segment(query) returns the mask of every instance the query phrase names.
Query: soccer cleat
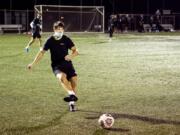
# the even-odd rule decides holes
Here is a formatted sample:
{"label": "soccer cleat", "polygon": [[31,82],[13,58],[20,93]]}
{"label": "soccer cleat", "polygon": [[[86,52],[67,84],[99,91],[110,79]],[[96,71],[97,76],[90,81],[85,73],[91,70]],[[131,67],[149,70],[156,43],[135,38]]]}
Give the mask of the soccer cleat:
{"label": "soccer cleat", "polygon": [[69,107],[69,111],[74,112],[76,111],[75,106],[74,104],[70,104]]}
{"label": "soccer cleat", "polygon": [[29,48],[27,47],[26,46],[25,50],[28,54],[29,51]]}
{"label": "soccer cleat", "polygon": [[68,102],[73,101],[77,102],[76,101],[79,99],[74,95],[70,95],[66,97],[65,96],[64,101]]}
{"label": "soccer cleat", "polygon": [[66,96],[68,97],[64,97],[64,101],[66,102],[70,102],[70,96]]}

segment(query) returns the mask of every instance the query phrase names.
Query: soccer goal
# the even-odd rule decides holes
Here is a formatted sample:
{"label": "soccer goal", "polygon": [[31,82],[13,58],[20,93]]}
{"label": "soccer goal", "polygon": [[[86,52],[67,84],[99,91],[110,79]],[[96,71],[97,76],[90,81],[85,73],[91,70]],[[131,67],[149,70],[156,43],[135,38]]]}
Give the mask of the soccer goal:
{"label": "soccer goal", "polygon": [[65,31],[72,32],[104,32],[104,6],[72,6],[54,5],[36,5],[34,6],[35,12],[40,12],[42,15],[42,28],[43,32],[48,32],[52,31],[52,26],[54,22],[60,20],[64,22],[65,24]]}

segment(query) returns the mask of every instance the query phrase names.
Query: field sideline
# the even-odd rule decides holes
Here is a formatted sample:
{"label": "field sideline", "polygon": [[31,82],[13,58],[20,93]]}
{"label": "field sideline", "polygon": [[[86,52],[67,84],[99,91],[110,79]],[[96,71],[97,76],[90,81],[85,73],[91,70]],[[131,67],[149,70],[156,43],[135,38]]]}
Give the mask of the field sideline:
{"label": "field sideline", "polygon": [[[0,114],[0,135],[179,135],[180,133],[180,33],[144,34],[123,34],[115,35],[112,42],[108,42],[107,34],[76,34],[68,33],[75,43],[80,53],[73,61],[79,77],[79,81],[78,92],[79,100],[77,104],[78,111],[73,113],[68,111],[67,104],[62,100],[66,93],[59,85],[51,70],[50,63],[49,52],[45,54],[44,58],[36,65],[32,71],[28,71],[26,67],[34,58],[38,50],[37,42],[33,44],[29,53],[25,53],[24,48],[28,42],[30,37],[28,35],[8,34],[0,35]],[[105,130],[100,128],[98,124],[98,117],[103,113],[111,113],[115,118],[115,124],[111,130]],[[48,36],[49,35],[43,35],[43,43]]]}

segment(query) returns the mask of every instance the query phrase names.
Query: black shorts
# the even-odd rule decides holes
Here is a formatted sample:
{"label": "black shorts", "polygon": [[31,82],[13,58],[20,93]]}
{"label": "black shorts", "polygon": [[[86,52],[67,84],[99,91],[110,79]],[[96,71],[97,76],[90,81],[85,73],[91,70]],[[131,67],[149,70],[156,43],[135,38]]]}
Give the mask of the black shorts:
{"label": "black shorts", "polygon": [[64,73],[67,75],[67,80],[71,79],[73,77],[78,75],[76,74],[75,70],[71,61],[70,62],[68,61],[64,61],[59,64],[55,66],[52,66],[53,74],[54,72],[55,76],[59,73],[63,72]]}
{"label": "black shorts", "polygon": [[41,36],[39,32],[34,32],[36,33],[32,33],[32,35],[33,39],[37,38],[41,38]]}

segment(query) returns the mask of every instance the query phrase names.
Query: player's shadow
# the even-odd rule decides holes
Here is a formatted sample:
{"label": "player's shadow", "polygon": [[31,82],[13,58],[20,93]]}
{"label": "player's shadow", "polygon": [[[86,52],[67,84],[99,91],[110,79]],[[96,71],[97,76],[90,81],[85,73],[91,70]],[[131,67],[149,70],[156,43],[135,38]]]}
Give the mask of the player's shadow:
{"label": "player's shadow", "polygon": [[110,131],[117,132],[126,132],[131,131],[129,129],[115,128],[111,128],[109,129],[98,129],[92,134],[95,135],[107,135],[109,131],[110,133]]}
{"label": "player's shadow", "polygon": [[[154,118],[150,117],[137,115],[131,114],[115,113],[111,113],[112,115],[115,119],[122,118],[134,120],[137,120],[150,123],[153,124],[165,124],[176,125],[180,125],[180,121],[171,120],[163,119]],[[80,112],[91,113],[89,114],[94,116],[89,116],[85,118],[87,119],[98,119],[99,117],[102,113],[103,112],[89,111],[83,110],[79,110]]]}
{"label": "player's shadow", "polygon": [[131,131],[129,129],[117,128],[112,128],[108,129],[104,129],[108,131],[121,132],[126,132]]}
{"label": "player's shadow", "polygon": [[[30,133],[44,129],[48,127],[54,126],[62,124],[61,122],[61,118],[69,112],[67,111],[63,112],[65,113],[61,113],[61,115],[56,117],[50,121],[46,123],[40,124],[36,126],[32,126],[28,127],[24,126],[20,126],[15,128],[5,129],[1,131],[0,129],[0,134],[15,134],[17,133],[26,134]],[[137,120],[147,122],[154,124],[167,124],[176,125],[180,125],[180,121],[167,120],[163,119],[151,118],[151,117],[135,115],[131,114],[112,113],[111,113],[114,118],[116,119],[120,118],[124,118],[133,120]],[[88,119],[98,119],[102,112],[91,111],[83,110],[79,110],[76,112],[81,112],[88,113],[89,116],[84,118]],[[128,129],[116,128],[112,128],[108,130],[98,130],[94,132],[103,132],[103,133],[107,131],[122,132],[126,132],[131,131]]]}

